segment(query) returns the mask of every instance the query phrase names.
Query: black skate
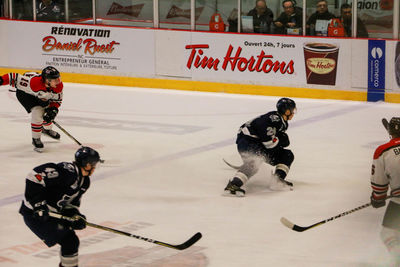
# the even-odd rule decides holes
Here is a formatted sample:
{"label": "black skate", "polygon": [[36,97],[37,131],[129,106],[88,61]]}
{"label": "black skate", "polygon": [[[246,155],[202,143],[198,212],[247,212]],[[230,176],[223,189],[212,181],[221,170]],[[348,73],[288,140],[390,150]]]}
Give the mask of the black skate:
{"label": "black skate", "polygon": [[50,130],[43,129],[42,132],[44,134],[54,139],[59,140],[60,138],[60,134],[55,131],[50,129]]}
{"label": "black skate", "polygon": [[236,185],[233,185],[230,180],[228,183],[228,184],[224,190],[225,194],[228,195],[233,195],[239,197],[244,197],[245,193],[245,190]]}
{"label": "black skate", "polygon": [[270,186],[269,186],[271,190],[278,191],[292,191],[293,189],[293,183],[281,178],[280,176],[273,172],[272,171],[271,176],[272,178]]}
{"label": "black skate", "polygon": [[32,143],[34,146],[34,150],[37,152],[41,153],[43,150],[44,146],[40,139],[41,138],[32,138]]}

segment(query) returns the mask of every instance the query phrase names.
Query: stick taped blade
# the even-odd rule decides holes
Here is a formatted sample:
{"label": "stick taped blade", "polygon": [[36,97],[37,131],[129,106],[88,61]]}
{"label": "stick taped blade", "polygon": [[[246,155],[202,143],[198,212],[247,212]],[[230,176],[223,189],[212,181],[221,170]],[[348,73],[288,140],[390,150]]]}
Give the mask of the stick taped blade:
{"label": "stick taped blade", "polygon": [[280,220],[282,224],[291,229],[295,228],[294,227],[294,224],[284,217],[280,217],[282,218]]}

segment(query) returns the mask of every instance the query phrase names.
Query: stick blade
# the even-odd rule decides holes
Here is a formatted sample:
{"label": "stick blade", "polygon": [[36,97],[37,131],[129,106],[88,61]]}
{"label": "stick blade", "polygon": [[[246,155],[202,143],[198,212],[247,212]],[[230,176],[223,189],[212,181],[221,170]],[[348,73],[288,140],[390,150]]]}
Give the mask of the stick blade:
{"label": "stick blade", "polygon": [[281,217],[280,221],[281,221],[282,224],[291,229],[293,229],[295,225],[287,219],[285,217]]}
{"label": "stick blade", "polygon": [[194,244],[200,239],[202,238],[202,234],[199,232],[198,232],[189,239],[183,243],[178,245],[173,245],[157,241],[153,242],[155,243],[159,245],[160,245],[171,248],[179,250],[183,250],[188,248],[192,246]]}
{"label": "stick blade", "polygon": [[302,232],[317,225],[318,224],[313,225],[309,227],[302,227],[295,224],[294,224],[284,217],[283,216],[280,220],[282,224],[291,229],[298,232]]}
{"label": "stick blade", "polygon": [[193,245],[194,244],[199,240],[202,238],[202,234],[199,232],[194,235],[188,240],[184,243],[177,246],[176,245],[176,249],[181,250],[186,249]]}

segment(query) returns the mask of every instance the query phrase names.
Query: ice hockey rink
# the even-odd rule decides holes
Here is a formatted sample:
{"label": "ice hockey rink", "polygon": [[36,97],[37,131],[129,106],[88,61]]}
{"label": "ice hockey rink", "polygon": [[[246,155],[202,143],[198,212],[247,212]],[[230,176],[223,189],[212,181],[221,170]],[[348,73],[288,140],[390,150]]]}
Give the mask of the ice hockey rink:
{"label": "ice hockey rink", "polygon": [[[204,236],[189,249],[180,251],[89,227],[79,232],[81,242],[79,267],[120,267],[124,266],[201,267],[257,267],[261,266],[350,267],[395,266],[381,238],[381,223],[385,208],[375,209],[369,207],[300,233],[283,226],[279,219],[284,216],[300,226],[307,226],[367,203],[371,192],[369,179],[373,152],[378,145],[389,140],[388,135],[382,126],[381,119],[399,115],[399,104],[305,99],[295,98],[298,110],[287,131],[295,157],[288,179],[294,183],[294,191],[273,191],[269,189],[271,166],[263,165],[260,171],[246,186],[246,198],[222,197],[224,187],[235,172],[223,162],[223,158],[238,166],[241,162],[234,142],[237,130],[242,123],[274,109],[278,97],[272,97],[120,87],[112,87],[64,83],[64,101],[56,121],[79,141],[98,150],[105,162],[98,167],[92,178],[91,188],[82,198],[81,212],[87,216],[88,221],[172,244],[182,243],[198,231]],[[0,169],[0,266],[15,267],[38,266],[45,267],[58,266],[59,246],[47,248],[25,225],[18,211],[23,194],[26,174],[35,166],[48,162],[72,161],[77,146],[73,140],[54,127],[61,135],[61,141],[54,141],[42,136],[46,150],[40,154],[32,150],[29,117],[12,92],[3,86],[0,90]]]}

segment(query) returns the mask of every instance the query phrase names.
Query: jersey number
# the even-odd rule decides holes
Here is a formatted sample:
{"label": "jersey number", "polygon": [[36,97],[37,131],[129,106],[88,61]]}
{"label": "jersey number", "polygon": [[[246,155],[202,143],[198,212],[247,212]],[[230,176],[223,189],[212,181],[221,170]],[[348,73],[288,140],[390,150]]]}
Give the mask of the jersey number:
{"label": "jersey number", "polygon": [[276,128],[274,127],[268,127],[267,130],[267,135],[270,136],[275,136],[276,132]]}
{"label": "jersey number", "polygon": [[21,80],[19,84],[24,87],[27,87],[29,82],[29,81],[23,78],[21,78]]}
{"label": "jersey number", "polygon": [[55,178],[59,176],[59,173],[53,168],[47,168],[43,171],[45,172],[47,177],[50,178]]}

